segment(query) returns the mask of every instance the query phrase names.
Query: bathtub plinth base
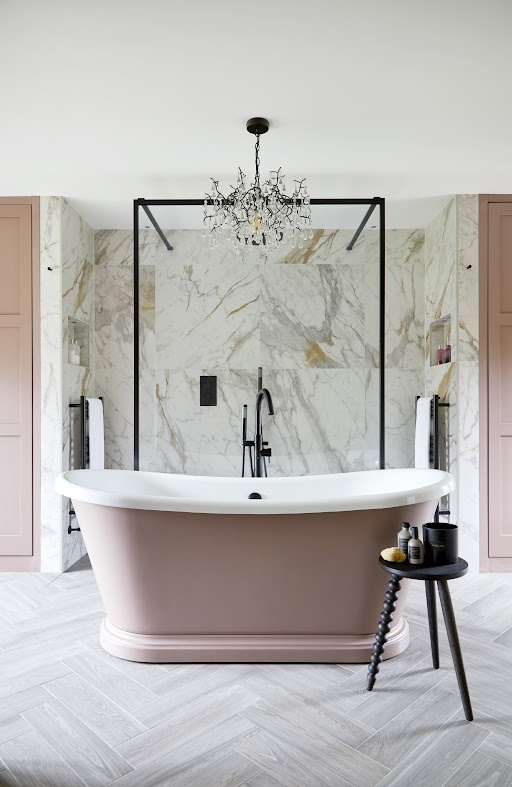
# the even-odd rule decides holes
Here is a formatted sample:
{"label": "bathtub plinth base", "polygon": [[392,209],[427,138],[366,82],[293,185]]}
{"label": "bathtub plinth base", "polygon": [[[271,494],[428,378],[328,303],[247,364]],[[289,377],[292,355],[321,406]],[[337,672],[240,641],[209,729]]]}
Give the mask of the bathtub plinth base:
{"label": "bathtub plinth base", "polygon": [[[127,660],[151,663],[167,662],[171,663],[268,662],[364,663],[369,661],[375,638],[374,633],[366,635],[188,635],[183,636],[134,634],[117,628],[106,617],[101,625],[100,637],[101,645],[108,653]],[[405,650],[409,643],[409,628],[406,620],[401,617],[388,634],[385,653],[385,659],[394,657]]]}

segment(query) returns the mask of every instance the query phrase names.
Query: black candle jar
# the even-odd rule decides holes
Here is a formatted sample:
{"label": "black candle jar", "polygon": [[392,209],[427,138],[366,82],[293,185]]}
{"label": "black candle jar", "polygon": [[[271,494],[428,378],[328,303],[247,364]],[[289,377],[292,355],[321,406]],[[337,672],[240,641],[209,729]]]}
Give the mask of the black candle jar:
{"label": "black candle jar", "polygon": [[425,563],[432,565],[444,565],[456,563],[458,559],[458,528],[456,525],[447,523],[428,523],[423,525],[423,537],[425,549]]}

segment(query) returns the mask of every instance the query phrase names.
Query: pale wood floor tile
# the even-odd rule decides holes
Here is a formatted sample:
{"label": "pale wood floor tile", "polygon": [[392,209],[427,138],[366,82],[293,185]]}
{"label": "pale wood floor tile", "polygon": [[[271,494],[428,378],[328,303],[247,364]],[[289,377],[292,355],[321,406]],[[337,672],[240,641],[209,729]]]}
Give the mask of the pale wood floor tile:
{"label": "pale wood floor tile", "polygon": [[[77,717],[58,701],[52,699],[50,703],[36,707],[24,712],[23,716],[35,730],[90,787],[104,787],[132,770],[130,765]],[[0,756],[3,756],[1,746]]]}
{"label": "pale wood floor tile", "polygon": [[307,703],[275,683],[270,682],[262,675],[257,675],[244,682],[244,686],[252,691],[265,703],[265,707],[274,711],[280,711],[291,717],[297,722],[331,735],[338,740],[351,746],[356,747],[374,733],[374,729],[368,726],[355,721],[346,715],[334,709],[328,704],[324,706],[321,696],[314,698],[311,702]]}
{"label": "pale wood floor tile", "polygon": [[352,671],[340,665],[334,664],[304,664],[299,666],[307,675],[315,676],[320,680],[337,686],[353,675]]}
{"label": "pale wood floor tile", "polygon": [[456,611],[465,607],[500,586],[505,584],[509,584],[507,578],[502,574],[497,573],[493,574],[478,575],[471,584],[454,591],[452,595],[453,606]]}
{"label": "pale wood floor tile", "polygon": [[0,744],[31,731],[31,727],[19,714],[10,718],[0,721]]}
{"label": "pale wood floor tile", "polygon": [[27,644],[39,643],[41,649],[45,650],[50,640],[54,638],[58,638],[59,650],[65,640],[72,642],[76,652],[76,645],[83,637],[90,636],[95,621],[80,622],[79,624],[76,620],[71,622],[48,622],[48,626],[40,628],[36,631],[23,631],[19,629],[14,630],[9,637],[6,636],[2,647],[6,652],[18,648],[22,648]]}
{"label": "pale wood floor tile", "polygon": [[[23,787],[22,783],[16,779],[12,773],[4,768],[2,768],[0,774],[0,787]],[[26,781],[24,787],[32,787],[33,784],[36,787],[37,781]]]}
{"label": "pale wood floor tile", "polygon": [[82,642],[99,657],[106,662],[137,682],[147,686],[150,681],[167,673],[163,665],[139,662],[133,662],[118,658],[106,652],[101,646],[99,642],[99,636],[97,632],[95,634],[82,639]]}
{"label": "pale wood floor tile", "polygon": [[261,773],[261,769],[246,758],[234,751],[230,751],[212,762],[192,775],[188,774],[176,781],[169,783],[176,787],[213,787],[242,787],[247,784],[249,780]]}
{"label": "pale wood floor tile", "polygon": [[286,787],[353,787],[352,782],[347,781],[328,769],[323,762],[315,755],[311,756],[299,751],[295,747],[284,745],[280,740],[264,732],[253,736],[237,747],[237,751],[273,776]]}
{"label": "pale wood floor tile", "polygon": [[465,613],[472,614],[476,618],[481,619],[494,614],[502,607],[512,602],[512,586],[507,584],[503,584],[468,605],[463,607],[462,610]]}
{"label": "pale wood floor tile", "polygon": [[490,733],[482,728],[462,720],[457,720],[452,722],[438,733],[434,735],[423,745],[415,749],[404,757],[396,768],[391,771],[380,783],[378,787],[431,787],[445,785],[446,781],[464,764],[471,752],[478,748]]}
{"label": "pale wood floor tile", "polygon": [[319,761],[331,771],[355,787],[374,787],[387,772],[387,768],[314,726],[297,721],[290,716],[286,716],[279,712],[275,712],[260,704],[255,704],[240,714],[273,738],[278,740],[285,746],[292,746],[302,754]]}
{"label": "pale wood floor tile", "polygon": [[124,710],[131,712],[154,700],[156,695],[101,658],[91,651],[85,651],[78,657],[67,659],[64,664],[101,691]]}
{"label": "pale wood floor tile", "polygon": [[222,665],[223,669],[215,670],[204,678],[145,705],[134,711],[134,715],[144,724],[148,727],[154,727],[166,721],[171,713],[175,714],[185,710],[190,703],[194,702],[198,705],[215,696],[219,691],[236,685],[254,674],[255,670],[251,665],[241,664]]}
{"label": "pale wood floor tile", "polygon": [[283,781],[279,781],[274,775],[270,775],[269,771],[262,770],[259,774],[251,779],[246,783],[245,787],[288,787]]}
{"label": "pale wood floor tile", "polygon": [[226,664],[184,664],[171,671],[164,671],[164,673],[147,683],[147,687],[156,694],[160,696],[164,696],[183,687],[185,687],[204,677],[211,675],[226,668]]}
{"label": "pale wood floor tile", "polygon": [[[496,759],[511,767],[512,767],[512,734],[504,735],[493,731],[483,742],[479,747],[478,751]],[[478,719],[478,723],[480,724],[480,719]]]}
{"label": "pale wood floor tile", "polygon": [[0,722],[31,708],[49,701],[50,697],[49,693],[40,685],[39,685],[24,691],[18,692],[10,696],[0,700]]}
{"label": "pale wood floor tile", "polygon": [[442,787],[510,787],[512,784],[512,767],[504,764],[484,754],[479,750],[471,755],[461,767],[451,777]]}
{"label": "pale wood floor tile", "polygon": [[9,677],[8,676],[0,678],[0,709],[2,700],[8,697],[38,686],[47,682],[63,676],[71,671],[63,662],[53,662]]}
{"label": "pale wood floor tile", "polygon": [[228,751],[236,748],[257,733],[257,728],[245,719],[236,716],[230,718],[210,726],[209,730],[188,739],[178,747],[150,762],[119,780],[114,787],[167,787],[175,781],[184,779]]}
{"label": "pale wood floor tile", "polygon": [[63,759],[38,735],[34,731],[14,739],[0,746],[0,755],[5,764],[16,780],[15,783],[23,787],[88,787],[87,782],[81,780]]}
{"label": "pale wood floor tile", "polygon": [[212,693],[199,704],[193,703],[174,709],[169,705],[168,717],[157,726],[117,747],[117,751],[136,768],[163,754],[174,750],[192,738],[204,735],[208,736],[210,729],[220,722],[233,717],[257,702],[257,696],[242,686],[234,686],[226,690]]}
{"label": "pale wood floor tile", "polygon": [[401,787],[408,783],[418,787],[512,787],[508,772],[512,767],[512,667],[510,633],[512,626],[512,575],[481,575],[450,582],[476,721],[472,725],[463,720],[459,694],[440,609],[439,616],[441,671],[432,670],[424,585],[412,582],[406,611],[412,638],[407,652],[382,664],[374,691],[370,695],[365,689],[367,665],[279,664],[196,665],[184,664],[139,664],[114,658],[99,646],[98,632],[103,610],[87,558],[73,571],[57,577],[34,574],[0,575],[0,758],[0,787],[73,787],[77,785],[113,787],[244,787]]}
{"label": "pale wood floor tile", "polygon": [[391,769],[404,758],[404,752],[424,744],[429,737],[439,731],[440,727],[450,719],[460,707],[461,703],[460,698],[440,685],[436,686],[410,705],[397,716],[365,740],[357,749]]}
{"label": "pale wood floor tile", "polygon": [[415,669],[408,672],[391,682],[386,681],[385,667],[385,663],[378,675],[377,682],[371,694],[367,692],[367,696],[362,702],[349,712],[349,716],[363,723],[375,726],[378,730],[435,686],[445,679],[449,673],[448,667],[443,667],[438,670],[433,670],[429,662],[419,663]]}
{"label": "pale wood floor tile", "polygon": [[116,746],[144,732],[147,728],[106,697],[105,695],[75,673],[71,673],[45,685],[46,690],[82,720],[107,743],[111,746]]}

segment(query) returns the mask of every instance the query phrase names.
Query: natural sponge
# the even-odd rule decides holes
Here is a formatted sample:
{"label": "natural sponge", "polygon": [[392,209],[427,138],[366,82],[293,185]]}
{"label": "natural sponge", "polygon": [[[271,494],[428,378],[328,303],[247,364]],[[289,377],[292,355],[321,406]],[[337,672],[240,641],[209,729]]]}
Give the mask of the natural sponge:
{"label": "natural sponge", "polygon": [[381,553],[381,557],[385,560],[389,562],[395,562],[400,563],[406,561],[406,556],[402,549],[398,547],[391,547],[384,549]]}

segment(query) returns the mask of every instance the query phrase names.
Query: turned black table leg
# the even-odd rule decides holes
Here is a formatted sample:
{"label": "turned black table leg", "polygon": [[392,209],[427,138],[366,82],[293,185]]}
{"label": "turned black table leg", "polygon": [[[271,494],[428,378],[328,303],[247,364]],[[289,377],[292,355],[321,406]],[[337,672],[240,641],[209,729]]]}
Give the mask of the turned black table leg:
{"label": "turned black table leg", "polygon": [[430,580],[426,580],[425,583],[430,637],[432,657],[432,661],[434,669],[439,669],[439,648],[438,635],[437,614],[435,588],[435,582]]}
{"label": "turned black table leg", "polygon": [[390,628],[390,623],[392,620],[392,614],[396,608],[397,595],[400,589],[400,579],[392,574],[389,583],[377,631],[367,678],[367,690],[371,691],[375,683],[385,645]]}
{"label": "turned black table leg", "polygon": [[438,586],[445,623],[452,656],[466,719],[469,721],[473,721],[473,716],[468,687],[465,672],[457,629],[448,583],[446,579],[438,579]]}

